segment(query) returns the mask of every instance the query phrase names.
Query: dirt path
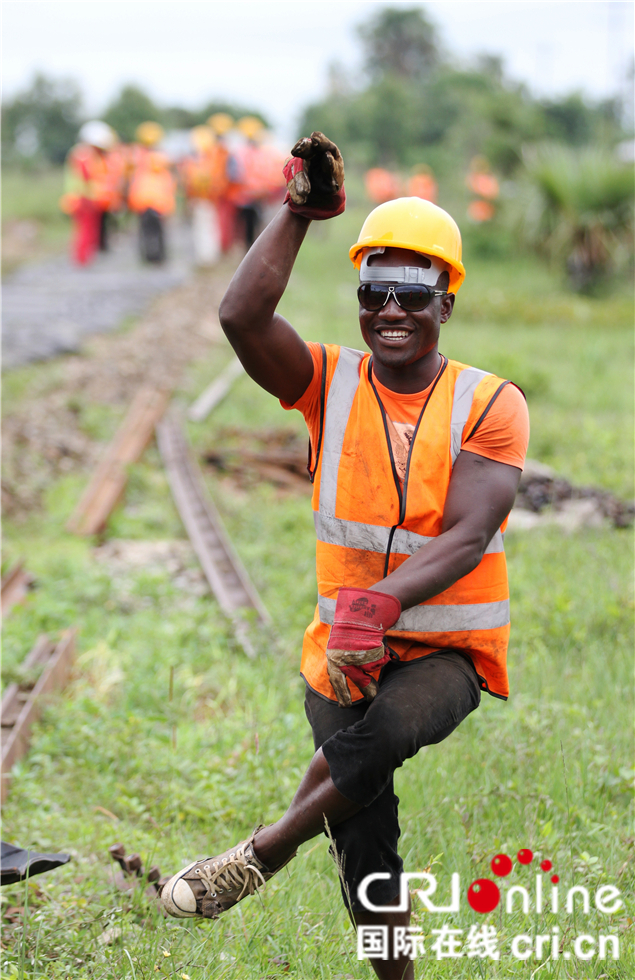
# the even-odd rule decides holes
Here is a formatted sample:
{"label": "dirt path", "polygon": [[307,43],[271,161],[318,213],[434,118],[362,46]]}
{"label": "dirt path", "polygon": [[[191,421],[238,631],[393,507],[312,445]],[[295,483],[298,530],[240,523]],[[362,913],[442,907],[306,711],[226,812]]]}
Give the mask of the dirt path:
{"label": "dirt path", "polygon": [[[228,258],[212,271],[189,274],[187,281],[154,300],[130,330],[86,338],[79,354],[63,358],[36,375],[16,405],[8,409],[3,420],[3,459],[2,500],[5,515],[19,518],[40,506],[43,493],[56,477],[64,473],[90,470],[103,451],[103,443],[96,440],[87,421],[92,406],[111,405],[119,416],[127,407],[141,384],[153,384],[172,388],[177,385],[188,364],[207,355],[215,345],[221,345],[223,360],[227,355],[227,344],[218,321],[218,306],[237,263],[237,258]],[[135,294],[140,304],[142,292],[140,288]]]}
{"label": "dirt path", "polygon": [[3,285],[3,368],[8,368],[78,350],[88,335],[115,330],[126,317],[140,315],[154,297],[183,283],[193,271],[189,228],[179,217],[168,226],[169,261],[160,267],[142,265],[137,254],[137,241],[134,227],[113,236],[111,251],[98,255],[94,263],[85,269],[73,266],[66,255],[38,261],[23,266],[8,276]]}

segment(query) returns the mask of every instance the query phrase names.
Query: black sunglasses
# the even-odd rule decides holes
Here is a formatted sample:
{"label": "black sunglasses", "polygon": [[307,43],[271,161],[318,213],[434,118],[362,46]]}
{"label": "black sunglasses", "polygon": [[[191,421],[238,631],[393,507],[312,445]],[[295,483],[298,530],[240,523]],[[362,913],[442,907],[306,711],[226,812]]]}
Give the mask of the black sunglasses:
{"label": "black sunglasses", "polygon": [[375,312],[383,308],[388,302],[392,294],[399,307],[409,312],[424,311],[434,297],[447,295],[447,291],[432,289],[424,284],[406,284],[393,286],[376,283],[364,283],[359,286],[357,293],[359,302],[364,309]]}

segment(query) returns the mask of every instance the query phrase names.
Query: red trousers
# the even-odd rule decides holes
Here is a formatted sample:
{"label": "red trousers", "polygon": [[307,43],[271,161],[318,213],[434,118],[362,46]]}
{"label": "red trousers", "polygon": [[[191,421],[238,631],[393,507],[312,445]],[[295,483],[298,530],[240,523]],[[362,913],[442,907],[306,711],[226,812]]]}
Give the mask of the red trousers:
{"label": "red trousers", "polygon": [[90,199],[82,197],[79,206],[73,213],[74,229],[71,250],[73,260],[80,265],[87,265],[92,259],[99,246],[100,225],[102,210]]}
{"label": "red trousers", "polygon": [[221,249],[223,253],[227,252],[232,246],[235,238],[236,208],[233,202],[221,197],[216,203],[218,217],[220,229]]}

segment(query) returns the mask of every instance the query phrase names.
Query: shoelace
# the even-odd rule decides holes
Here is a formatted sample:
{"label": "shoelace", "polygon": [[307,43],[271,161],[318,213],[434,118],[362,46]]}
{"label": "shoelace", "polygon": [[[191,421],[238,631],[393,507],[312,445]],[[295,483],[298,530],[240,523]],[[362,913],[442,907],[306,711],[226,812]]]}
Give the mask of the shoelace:
{"label": "shoelace", "polygon": [[244,854],[237,853],[234,859],[227,864],[217,870],[213,870],[211,866],[207,864],[200,868],[196,868],[195,872],[208,888],[212,898],[216,898],[217,894],[221,894],[242,886],[240,893],[236,899],[236,903],[247,893],[252,896],[260,884],[265,885],[265,880],[259,869],[253,865],[246,862]]}

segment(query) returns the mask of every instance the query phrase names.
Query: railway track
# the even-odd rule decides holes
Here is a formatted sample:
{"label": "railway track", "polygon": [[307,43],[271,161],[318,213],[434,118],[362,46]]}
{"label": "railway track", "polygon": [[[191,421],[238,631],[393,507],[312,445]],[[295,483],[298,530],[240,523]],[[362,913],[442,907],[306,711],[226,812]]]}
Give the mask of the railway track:
{"label": "railway track", "polygon": [[131,404],[126,416],[93,474],[88,485],[67,524],[67,530],[80,535],[89,536],[102,532],[112,511],[122,496],[126,487],[130,465],[138,461],[152,438],[156,424],[165,410],[169,399],[169,393],[166,389],[149,386],[140,389]]}
{"label": "railway track", "polygon": [[248,655],[254,657],[254,649],[249,636],[249,622],[254,620],[261,625],[269,624],[271,619],[233,546],[215,506],[205,489],[203,477],[176,413],[172,408],[156,426],[158,446],[177,508],[211,589],[223,611],[233,622],[237,638]]}
{"label": "railway track", "polygon": [[1,612],[3,617],[7,615],[13,606],[23,601],[26,597],[31,586],[34,581],[34,577],[23,566],[22,562],[18,562],[3,576],[1,584]]}
{"label": "railway track", "polygon": [[40,715],[44,696],[57,689],[63,688],[68,680],[74,657],[76,629],[68,629],[56,645],[47,635],[41,635],[23,663],[24,682],[10,684],[5,691],[0,708],[2,732],[1,773],[0,796],[3,801],[9,785],[11,768],[27,752],[30,739],[31,728]]}
{"label": "railway track", "polygon": [[210,413],[225,397],[229,392],[235,380],[244,373],[244,368],[238,358],[234,358],[220,374],[203,392],[188,411],[188,417],[191,421],[200,422],[205,420]]}

